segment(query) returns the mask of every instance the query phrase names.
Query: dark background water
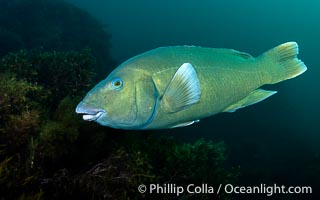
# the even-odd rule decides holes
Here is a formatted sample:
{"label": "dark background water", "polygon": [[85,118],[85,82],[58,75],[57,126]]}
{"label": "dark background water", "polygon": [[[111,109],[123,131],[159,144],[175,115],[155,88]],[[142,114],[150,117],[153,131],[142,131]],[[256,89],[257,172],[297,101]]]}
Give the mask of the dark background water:
{"label": "dark background water", "polygon": [[[316,0],[302,1],[287,0],[279,1],[274,0],[266,1],[242,0],[200,0],[159,0],[155,1],[145,0],[132,1],[124,0],[90,0],[70,0],[70,2],[88,11],[104,23],[112,36],[112,54],[115,60],[119,63],[135,55],[159,46],[178,45],[196,45],[210,47],[220,47],[237,49],[257,56],[266,50],[284,42],[291,41],[298,42],[300,49],[300,57],[308,67],[308,72],[296,78],[274,85],[270,85],[263,88],[280,91],[276,95],[260,103],[230,114],[220,114],[203,120],[195,125],[183,128],[156,131],[160,134],[173,135],[183,140],[190,141],[201,137],[225,142],[229,151],[230,164],[241,166],[242,184],[273,183],[279,183],[287,185],[310,185],[314,187],[314,192],[319,189],[320,171],[320,132],[319,123],[320,81],[319,76],[320,70],[318,61],[320,26],[320,2]],[[117,66],[106,66],[112,69]]]}

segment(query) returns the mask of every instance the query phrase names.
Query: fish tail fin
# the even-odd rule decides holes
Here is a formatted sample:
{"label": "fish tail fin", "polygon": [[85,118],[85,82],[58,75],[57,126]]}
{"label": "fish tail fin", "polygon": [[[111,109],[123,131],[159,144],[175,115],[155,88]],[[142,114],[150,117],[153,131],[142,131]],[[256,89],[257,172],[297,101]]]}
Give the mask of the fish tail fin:
{"label": "fish tail fin", "polygon": [[287,42],[267,51],[259,57],[263,63],[262,65],[268,68],[268,77],[267,84],[272,84],[296,77],[305,72],[307,68],[303,62],[297,58],[299,51],[297,42]]}

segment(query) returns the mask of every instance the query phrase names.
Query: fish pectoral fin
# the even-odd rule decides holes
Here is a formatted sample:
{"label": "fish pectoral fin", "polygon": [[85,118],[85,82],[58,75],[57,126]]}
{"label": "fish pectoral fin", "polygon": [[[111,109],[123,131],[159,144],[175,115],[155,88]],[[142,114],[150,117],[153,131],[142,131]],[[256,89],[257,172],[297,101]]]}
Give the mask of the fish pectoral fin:
{"label": "fish pectoral fin", "polygon": [[201,94],[200,85],[196,72],[193,66],[189,63],[183,63],[179,68],[174,75],[167,87],[162,98],[166,107],[170,110],[168,111],[172,113],[180,111],[184,109],[188,106],[192,105],[198,102]]}
{"label": "fish pectoral fin", "polygon": [[170,127],[171,128],[183,127],[191,125],[200,121],[201,120],[194,120],[192,121],[191,121],[183,123]]}
{"label": "fish pectoral fin", "polygon": [[233,104],[226,108],[223,112],[234,112],[239,109],[245,107],[259,102],[264,100],[278,92],[276,91],[270,91],[261,89],[257,89],[257,90],[252,91],[248,96],[234,104]]}

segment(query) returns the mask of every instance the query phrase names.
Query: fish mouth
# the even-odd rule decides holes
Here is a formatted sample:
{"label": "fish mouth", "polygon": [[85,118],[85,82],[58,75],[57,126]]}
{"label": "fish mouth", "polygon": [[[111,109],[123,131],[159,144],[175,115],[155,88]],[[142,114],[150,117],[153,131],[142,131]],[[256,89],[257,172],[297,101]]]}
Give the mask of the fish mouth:
{"label": "fish mouth", "polygon": [[83,120],[90,121],[95,121],[99,119],[102,115],[106,113],[106,111],[102,109],[99,109],[89,106],[82,102],[80,102],[76,108],[75,112],[79,114],[82,114]]}
{"label": "fish mouth", "polygon": [[95,121],[102,116],[105,112],[104,111],[100,111],[95,114],[79,113],[82,114],[83,114],[83,120],[90,121]]}

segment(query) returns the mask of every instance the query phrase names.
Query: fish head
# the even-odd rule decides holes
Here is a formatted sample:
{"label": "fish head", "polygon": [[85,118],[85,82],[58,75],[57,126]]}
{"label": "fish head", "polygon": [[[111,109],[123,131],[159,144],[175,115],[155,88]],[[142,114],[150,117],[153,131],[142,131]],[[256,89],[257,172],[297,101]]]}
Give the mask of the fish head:
{"label": "fish head", "polygon": [[99,83],[92,89],[88,93],[82,101],[77,105],[76,112],[83,115],[83,119],[89,121],[94,121],[104,126],[121,129],[144,129],[153,119],[157,105],[158,97],[155,85],[151,77],[140,70],[128,67],[118,67],[104,80]]}

